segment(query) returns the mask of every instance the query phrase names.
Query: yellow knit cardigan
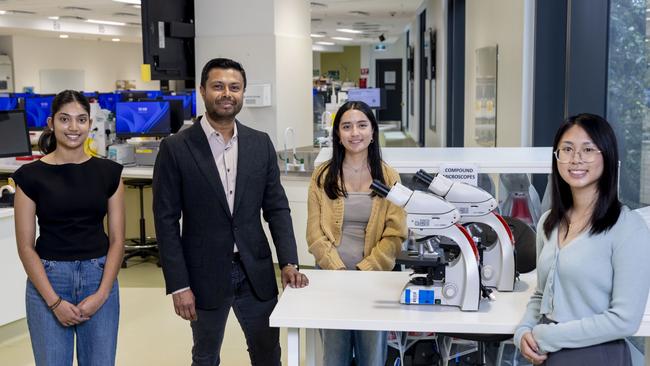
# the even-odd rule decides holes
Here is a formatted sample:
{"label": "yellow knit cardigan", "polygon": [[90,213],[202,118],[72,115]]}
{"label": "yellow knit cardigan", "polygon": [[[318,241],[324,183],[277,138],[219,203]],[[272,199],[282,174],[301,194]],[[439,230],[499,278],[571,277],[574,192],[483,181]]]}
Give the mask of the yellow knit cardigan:
{"label": "yellow knit cardigan", "polygon": [[[329,198],[322,187],[317,187],[316,180],[326,164],[324,164],[313,172],[309,189],[307,231],[306,235],[309,251],[314,255],[317,265],[323,269],[345,269],[345,265],[339,255],[337,248],[340,244],[344,211],[344,198],[339,197],[334,200]],[[401,249],[401,245],[406,237],[406,221],[404,211],[383,198],[376,196],[372,198],[372,209],[366,229],[364,244],[364,259],[355,266],[362,270],[391,270],[395,264],[395,259]],[[392,186],[400,180],[397,172],[386,164],[382,163],[384,177],[388,185]],[[324,181],[325,173],[320,180]]]}

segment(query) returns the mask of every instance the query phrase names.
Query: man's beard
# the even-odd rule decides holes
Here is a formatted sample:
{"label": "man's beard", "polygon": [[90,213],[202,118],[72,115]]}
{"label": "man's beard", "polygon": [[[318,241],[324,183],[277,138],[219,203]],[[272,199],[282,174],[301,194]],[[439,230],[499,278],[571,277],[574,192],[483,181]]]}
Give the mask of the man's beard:
{"label": "man's beard", "polygon": [[233,104],[233,108],[232,112],[226,113],[218,113],[217,108],[214,104],[209,105],[207,104],[205,105],[207,114],[210,119],[214,121],[223,120],[227,120],[234,119],[237,114],[242,110],[243,103],[237,103]]}

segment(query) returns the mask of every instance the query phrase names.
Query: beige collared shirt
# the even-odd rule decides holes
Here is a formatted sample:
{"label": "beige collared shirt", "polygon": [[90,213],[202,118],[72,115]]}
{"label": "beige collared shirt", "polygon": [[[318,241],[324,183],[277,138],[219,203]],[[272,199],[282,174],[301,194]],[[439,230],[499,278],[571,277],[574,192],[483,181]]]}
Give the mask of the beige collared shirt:
{"label": "beige collared shirt", "polygon": [[[214,129],[207,120],[205,115],[200,120],[201,126],[207,137],[212,154],[219,173],[222,185],[224,189],[231,214],[233,213],[234,207],[236,178],[237,174],[238,150],[238,134],[236,122],[235,124],[232,138],[226,143],[224,140],[223,135]],[[234,252],[238,252],[236,244],[234,244]]]}

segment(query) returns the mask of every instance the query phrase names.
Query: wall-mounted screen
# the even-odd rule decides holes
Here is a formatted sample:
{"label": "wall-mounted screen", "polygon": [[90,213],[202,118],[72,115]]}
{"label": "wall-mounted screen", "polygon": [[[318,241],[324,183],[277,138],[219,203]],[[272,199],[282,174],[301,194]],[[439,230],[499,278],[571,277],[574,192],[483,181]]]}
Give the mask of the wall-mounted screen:
{"label": "wall-mounted screen", "polygon": [[366,103],[369,107],[378,109],[383,107],[385,105],[383,93],[383,90],[379,88],[367,88],[363,89],[348,89],[348,101],[361,101]]}

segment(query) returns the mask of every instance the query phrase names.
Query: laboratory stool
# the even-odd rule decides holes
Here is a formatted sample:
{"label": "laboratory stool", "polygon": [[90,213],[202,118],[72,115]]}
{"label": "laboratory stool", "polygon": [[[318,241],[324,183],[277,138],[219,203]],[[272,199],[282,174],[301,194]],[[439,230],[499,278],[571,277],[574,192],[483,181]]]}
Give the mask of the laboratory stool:
{"label": "laboratory stool", "polygon": [[153,257],[158,258],[157,265],[160,266],[160,262],[157,242],[155,238],[147,237],[146,235],[143,198],[143,189],[152,185],[152,179],[126,179],[123,184],[130,188],[139,188],[140,217],[139,224],[139,238],[128,238],[125,242],[125,254],[122,263],[122,268],[126,268],[128,259],[138,256],[142,258]]}

